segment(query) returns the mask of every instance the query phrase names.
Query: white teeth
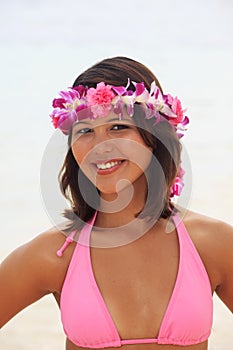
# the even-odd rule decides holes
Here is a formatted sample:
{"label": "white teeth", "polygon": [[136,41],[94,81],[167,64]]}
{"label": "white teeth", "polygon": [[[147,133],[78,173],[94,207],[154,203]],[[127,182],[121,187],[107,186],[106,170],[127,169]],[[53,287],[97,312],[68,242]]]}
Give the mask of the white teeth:
{"label": "white teeth", "polygon": [[121,163],[121,161],[116,161],[114,162],[109,162],[100,164],[96,164],[97,168],[102,170],[111,168]]}

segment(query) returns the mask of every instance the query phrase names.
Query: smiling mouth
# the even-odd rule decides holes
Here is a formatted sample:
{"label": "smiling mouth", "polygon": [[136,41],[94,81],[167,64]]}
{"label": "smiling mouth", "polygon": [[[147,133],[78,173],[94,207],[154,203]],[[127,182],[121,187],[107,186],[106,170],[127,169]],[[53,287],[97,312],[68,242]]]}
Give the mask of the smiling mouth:
{"label": "smiling mouth", "polygon": [[95,164],[98,173],[101,174],[109,173],[119,168],[125,160],[112,160],[110,161],[109,161],[101,163],[100,162],[96,163]]}

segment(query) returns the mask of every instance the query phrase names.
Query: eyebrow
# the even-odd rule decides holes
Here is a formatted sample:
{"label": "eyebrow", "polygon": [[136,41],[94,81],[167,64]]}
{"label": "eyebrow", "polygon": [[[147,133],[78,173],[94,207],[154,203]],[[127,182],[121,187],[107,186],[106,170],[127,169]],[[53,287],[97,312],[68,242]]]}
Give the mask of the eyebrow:
{"label": "eyebrow", "polygon": [[119,117],[117,118],[113,118],[109,120],[107,121],[109,122],[116,121],[120,122],[119,121],[121,122],[122,121],[130,121],[130,119],[124,119],[126,118],[119,119]]}
{"label": "eyebrow", "polygon": [[74,126],[82,124],[89,124],[91,123],[87,122],[80,120],[82,121],[76,121],[74,124]]}

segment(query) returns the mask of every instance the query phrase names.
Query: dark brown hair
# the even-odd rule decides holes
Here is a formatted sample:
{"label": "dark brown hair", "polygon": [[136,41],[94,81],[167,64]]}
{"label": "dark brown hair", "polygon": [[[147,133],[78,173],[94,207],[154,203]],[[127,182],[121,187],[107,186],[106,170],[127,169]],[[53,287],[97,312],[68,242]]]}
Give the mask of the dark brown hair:
{"label": "dark brown hair", "polygon": [[[177,169],[180,163],[181,145],[174,129],[166,120],[160,122],[155,125],[153,119],[146,120],[140,105],[135,105],[135,109],[133,119],[145,144],[153,148],[153,155],[151,163],[146,172],[148,187],[146,203],[144,208],[138,217],[147,217],[168,218],[171,214],[174,207],[171,202],[170,197],[170,188],[174,181],[177,174]],[[71,129],[68,140],[68,151],[62,168],[59,175],[60,186],[62,191],[65,196],[71,203],[71,210],[65,210],[64,216],[72,221],[72,228],[78,228],[85,222],[91,219],[99,203],[99,193],[95,186],[88,180],[79,167],[73,155],[71,148],[71,139],[72,131]],[[81,84],[90,87],[96,87],[97,83],[102,81],[108,84],[118,86],[127,86],[128,79],[135,82],[144,82],[147,89],[150,90],[151,83],[155,81],[157,86],[162,90],[158,80],[152,72],[144,65],[132,59],[124,57],[114,57],[103,60],[94,65],[78,76],[73,85],[73,87]],[[130,89],[134,90],[134,85],[131,84]]]}

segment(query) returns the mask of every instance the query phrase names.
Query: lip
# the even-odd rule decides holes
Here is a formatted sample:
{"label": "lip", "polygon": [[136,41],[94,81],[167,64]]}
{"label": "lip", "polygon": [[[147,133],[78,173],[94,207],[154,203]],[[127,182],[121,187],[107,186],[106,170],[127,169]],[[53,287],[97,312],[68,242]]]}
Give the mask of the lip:
{"label": "lip", "polygon": [[[98,160],[93,163],[93,164],[98,175],[107,175],[112,173],[119,169],[125,163],[125,159],[112,159],[108,160]],[[97,168],[97,164],[103,164],[110,163],[113,162],[119,162],[119,163],[115,165],[110,168],[104,169],[99,169]]]}

